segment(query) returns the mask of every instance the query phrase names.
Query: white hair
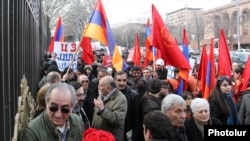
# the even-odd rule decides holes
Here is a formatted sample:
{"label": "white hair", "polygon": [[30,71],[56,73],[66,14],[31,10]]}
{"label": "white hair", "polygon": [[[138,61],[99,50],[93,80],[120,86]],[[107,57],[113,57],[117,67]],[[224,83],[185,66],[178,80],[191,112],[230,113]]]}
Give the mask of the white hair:
{"label": "white hair", "polygon": [[192,111],[192,113],[198,112],[197,111],[200,107],[204,106],[209,109],[210,109],[209,106],[209,104],[207,100],[203,98],[196,98],[192,100],[190,106],[190,107]]}
{"label": "white hair", "polygon": [[174,104],[181,104],[186,105],[186,103],[184,99],[179,95],[175,94],[168,94],[162,101],[161,111],[163,112],[165,111],[169,111],[172,107]]}

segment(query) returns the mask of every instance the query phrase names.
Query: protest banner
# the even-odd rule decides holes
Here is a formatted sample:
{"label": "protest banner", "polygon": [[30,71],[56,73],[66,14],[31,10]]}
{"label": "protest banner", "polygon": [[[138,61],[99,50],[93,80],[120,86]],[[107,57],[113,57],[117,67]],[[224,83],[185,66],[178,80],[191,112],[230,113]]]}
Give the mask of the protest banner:
{"label": "protest banner", "polygon": [[[67,42],[55,42],[54,45],[54,53],[56,53],[56,60],[59,70],[62,71],[67,67],[69,66],[72,59],[73,58],[78,46],[77,43]],[[75,72],[77,69],[77,57],[75,57],[71,66],[71,67]]]}

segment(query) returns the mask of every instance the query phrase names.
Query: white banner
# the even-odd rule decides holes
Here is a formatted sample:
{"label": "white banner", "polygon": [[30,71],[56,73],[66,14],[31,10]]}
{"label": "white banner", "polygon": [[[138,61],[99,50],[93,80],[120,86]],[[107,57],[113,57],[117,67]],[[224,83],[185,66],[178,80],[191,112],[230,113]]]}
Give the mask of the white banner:
{"label": "white banner", "polygon": [[[54,53],[56,53],[56,60],[58,67],[60,71],[64,71],[65,68],[68,67],[74,55],[77,48],[77,44],[76,43],[62,42],[54,42]],[[75,57],[73,62],[71,66],[71,67],[75,72],[77,69],[77,54],[76,57]]]}

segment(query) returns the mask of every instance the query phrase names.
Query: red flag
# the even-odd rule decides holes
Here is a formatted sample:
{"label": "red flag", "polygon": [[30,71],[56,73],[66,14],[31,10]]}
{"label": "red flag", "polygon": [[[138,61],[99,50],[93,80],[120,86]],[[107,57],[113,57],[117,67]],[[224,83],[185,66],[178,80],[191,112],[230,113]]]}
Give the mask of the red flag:
{"label": "red flag", "polygon": [[206,49],[206,44],[204,44],[202,48],[202,52],[200,61],[199,66],[197,79],[200,80],[201,84],[201,90],[202,94],[204,94],[206,79],[206,75],[207,65],[208,57]]}
{"label": "red flag", "polygon": [[49,46],[48,51],[48,52],[52,53],[54,50],[54,42],[57,41],[64,42],[64,34],[62,24],[61,17],[59,16],[56,26],[56,27],[53,38],[52,39]]}
{"label": "red flag", "polygon": [[82,53],[82,61],[83,59],[85,63],[91,65],[94,61],[94,55],[92,49],[91,42],[90,38],[86,37],[84,37],[81,39],[80,46],[81,47],[83,52]]}
{"label": "red flag", "polygon": [[134,48],[133,54],[133,58],[132,56],[135,66],[140,66],[141,55],[140,46],[138,34],[137,32],[136,36]]}
{"label": "red flag", "polygon": [[240,92],[244,91],[247,87],[248,83],[250,79],[250,72],[249,74],[250,70],[250,56],[248,56],[248,59],[246,63],[243,71],[242,76],[241,84],[239,90],[240,88]]}
{"label": "red flag", "polygon": [[170,65],[176,67],[176,68],[185,69],[189,71],[190,68],[191,70],[191,67],[189,63],[183,54],[180,50],[174,39],[166,27],[162,19],[154,5],[152,5],[152,45],[158,49],[160,50],[162,58],[166,64],[166,65]]}
{"label": "red flag", "polygon": [[149,19],[148,19],[146,27],[146,44],[145,42],[146,46],[146,57],[145,57],[147,61],[149,61],[153,60],[153,51],[152,53],[151,48],[154,48],[152,47],[151,46],[151,38],[152,40],[151,31],[150,23]]}
{"label": "red flag", "polygon": [[155,49],[156,53],[155,58],[156,60],[160,58],[162,58],[161,51],[159,49]]}
{"label": "red flag", "polygon": [[105,55],[104,57],[103,55],[103,60],[102,65],[105,67],[111,67],[112,65],[112,56],[110,55]]}
{"label": "red flag", "polygon": [[218,76],[226,76],[231,77],[231,69],[232,71],[231,64],[232,64],[230,54],[229,56],[229,51],[226,40],[225,36],[224,31],[222,28],[220,32],[219,42],[219,46],[218,61]]}
{"label": "red flag", "polygon": [[206,76],[206,80],[204,94],[204,98],[208,99],[208,98],[210,94],[210,93],[214,87],[215,81],[215,71],[216,71],[214,59],[214,39],[212,38],[211,40],[210,49],[208,61],[207,66]]}

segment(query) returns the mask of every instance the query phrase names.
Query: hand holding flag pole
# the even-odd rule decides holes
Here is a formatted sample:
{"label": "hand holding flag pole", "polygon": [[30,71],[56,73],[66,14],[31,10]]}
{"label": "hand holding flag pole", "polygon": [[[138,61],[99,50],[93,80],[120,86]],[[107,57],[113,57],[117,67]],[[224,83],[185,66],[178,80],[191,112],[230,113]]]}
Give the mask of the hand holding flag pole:
{"label": "hand holding flag pole", "polygon": [[76,55],[80,47],[80,43],[79,45],[78,43],[77,48],[71,60],[67,70],[66,73],[67,75],[72,65]]}

